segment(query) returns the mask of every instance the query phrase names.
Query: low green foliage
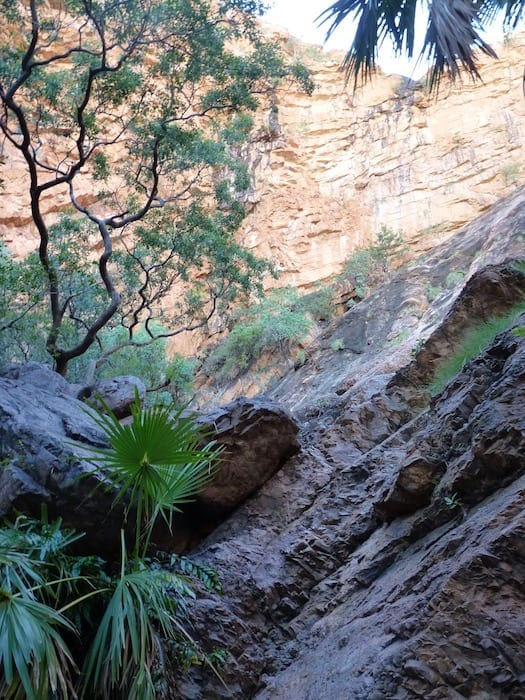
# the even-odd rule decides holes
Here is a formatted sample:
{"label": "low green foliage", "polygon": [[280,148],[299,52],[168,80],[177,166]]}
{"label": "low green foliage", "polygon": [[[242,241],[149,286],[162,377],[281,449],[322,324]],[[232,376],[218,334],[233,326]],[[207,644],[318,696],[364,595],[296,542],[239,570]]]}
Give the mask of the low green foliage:
{"label": "low green foliage", "polygon": [[443,498],[444,503],[448,508],[453,509],[462,508],[463,504],[461,500],[456,493],[455,493],[450,496],[447,496]]}
{"label": "low green foliage", "polygon": [[512,163],[505,166],[500,171],[506,186],[516,183],[520,178],[522,168],[521,164],[516,162],[517,163]]}
{"label": "low green foliage", "polygon": [[306,363],[307,359],[307,354],[305,350],[306,349],[301,348],[296,352],[295,365],[296,367],[300,367],[304,365]]}
{"label": "low green foliage", "polygon": [[388,340],[388,344],[392,346],[396,346],[401,344],[405,342],[412,334],[411,328],[406,328],[399,331],[396,335],[392,337]]}
{"label": "low green foliage", "polygon": [[501,332],[507,329],[525,309],[525,302],[520,302],[504,315],[496,317],[469,329],[465,333],[457,349],[436,371],[430,389],[431,394],[434,395],[442,391],[450,380],[461,370],[464,364],[480,353]]}
{"label": "low green foliage", "polygon": [[351,255],[345,263],[341,277],[346,280],[349,280],[353,285],[356,296],[360,299],[365,298],[370,293],[369,280],[375,266],[369,250],[362,249],[357,251]]}
{"label": "low green foliage", "polygon": [[334,340],[333,340],[330,346],[333,351],[338,352],[343,351],[345,348],[345,344],[343,339],[342,338],[338,338]]}
{"label": "low green foliage", "polygon": [[[95,579],[103,590],[106,581],[101,558],[74,556],[69,553],[70,546],[82,535],[61,528],[60,520],[50,525],[44,519],[37,521],[20,515],[14,523],[6,523],[0,530],[0,697],[17,699],[45,700],[49,697],[73,697],[73,689],[77,671],[68,642],[89,627],[88,601]],[[77,601],[76,611],[66,610],[68,602],[73,599]]]}
{"label": "low green foliage", "polygon": [[169,383],[167,387],[167,391],[175,405],[183,405],[191,398],[194,392],[194,384],[197,361],[191,358],[187,358],[180,355],[176,354],[167,361],[164,371],[166,378]]}
{"label": "low green foliage", "polygon": [[447,274],[445,279],[444,286],[449,289],[463,282],[466,276],[466,273],[462,271],[452,271]]}
{"label": "low green foliage", "polygon": [[[234,379],[256,362],[265,351],[277,351],[287,358],[294,344],[302,342],[311,332],[315,324],[332,318],[335,310],[334,296],[337,283],[318,287],[315,291],[302,296],[293,288],[284,288],[272,291],[266,298],[244,310],[238,312],[228,336],[213,349],[205,362],[205,370],[220,381]],[[396,232],[383,225],[369,248],[356,251],[347,261],[338,281],[350,281],[359,299],[366,297],[374,285],[378,283],[403,255],[406,248],[401,232]],[[296,362],[303,365],[307,355],[299,351]],[[344,350],[344,341],[336,341],[333,350]],[[348,306],[357,302],[351,299]]]}
{"label": "low green foliage", "polygon": [[112,415],[99,414],[95,421],[106,431],[110,448],[85,450],[91,460],[103,469],[107,486],[115,491],[115,501],[126,498],[126,518],[135,515],[133,546],[129,550],[122,530],[122,552],[119,570],[95,556],[83,557],[71,554],[70,547],[82,535],[62,529],[60,521],[50,524],[21,517],[0,529],[0,697],[12,700],[80,697],[90,699],[154,700],[163,677],[170,671],[164,661],[164,647],[169,648],[171,658],[181,661],[179,671],[189,663],[206,663],[214,668],[224,662],[225,652],[216,649],[209,657],[200,651],[183,624],[189,620],[186,599],[196,597],[191,580],[197,580],[211,591],[220,592],[220,583],[215,572],[178,556],[161,555],[151,558],[148,551],[153,526],[160,516],[170,525],[170,517],[180,504],[190,501],[212,475],[214,461],[219,453],[212,441],[202,448],[203,432],[194,419],[179,412],[173,415],[167,407],[155,407],[142,411],[137,398],[131,424],[123,425]]}
{"label": "low green foliage", "polygon": [[130,700],[153,700],[156,696],[154,675],[155,665],[159,652],[159,640],[177,640],[180,634],[180,624],[177,620],[179,601],[193,593],[185,580],[165,570],[147,565],[128,567],[125,552],[123,552],[120,575],[112,581],[112,593],[101,619],[86,658],[83,683],[83,698],[90,699],[94,696],[111,697],[116,693]]}
{"label": "low green foliage", "polygon": [[[167,338],[161,337],[164,330],[160,324],[155,324],[153,330],[158,339],[152,342],[150,337],[143,328],[133,334],[133,345],[129,344],[129,335],[125,328],[119,327],[104,330],[100,335],[98,346],[89,350],[71,366],[71,380],[83,381],[88,374],[91,362],[95,365],[94,379],[101,379],[124,375],[130,375],[140,378],[148,389],[152,390],[166,385],[168,381],[170,362],[167,356]],[[113,352],[115,348],[119,349]]]}
{"label": "low green foliage", "polygon": [[315,291],[306,294],[300,297],[297,302],[298,309],[309,315],[316,322],[327,321],[334,317],[335,312],[334,293],[333,285],[318,285]]}
{"label": "low green foliage", "polygon": [[340,276],[341,280],[348,281],[353,285],[355,293],[359,300],[368,296],[372,288],[384,280],[385,276],[399,261],[406,252],[406,245],[401,231],[395,231],[383,224],[374,239],[366,249],[360,249],[354,252],[347,260]]}
{"label": "low green foliage", "polygon": [[272,292],[262,301],[240,312],[236,323],[225,340],[215,347],[207,359],[205,365],[208,372],[214,373],[218,379],[233,379],[245,370],[267,350],[277,350],[286,357],[292,344],[302,341],[308,335],[313,326],[313,321],[301,306],[301,301],[297,291],[291,288],[283,288]]}
{"label": "low green foliage", "polygon": [[438,297],[442,290],[440,286],[434,286],[429,283],[427,286],[426,291],[427,298],[429,302],[433,301]]}
{"label": "low green foliage", "polygon": [[395,231],[391,228],[383,224],[368,249],[373,260],[382,267],[385,272],[392,268],[402,258],[407,248],[402,231]]}
{"label": "low green foliage", "polygon": [[416,358],[419,353],[425,345],[425,341],[426,342],[424,338],[420,338],[416,343],[411,349],[410,353],[411,357]]}
{"label": "low green foliage", "polygon": [[20,698],[26,697],[30,700],[40,700],[59,693],[64,697],[69,697],[71,667],[74,661],[62,635],[65,630],[72,632],[73,628],[66,618],[49,606],[19,592],[13,593],[8,590],[2,590],[0,597],[0,667],[3,671],[3,677],[0,681],[0,687],[4,692],[1,697]]}

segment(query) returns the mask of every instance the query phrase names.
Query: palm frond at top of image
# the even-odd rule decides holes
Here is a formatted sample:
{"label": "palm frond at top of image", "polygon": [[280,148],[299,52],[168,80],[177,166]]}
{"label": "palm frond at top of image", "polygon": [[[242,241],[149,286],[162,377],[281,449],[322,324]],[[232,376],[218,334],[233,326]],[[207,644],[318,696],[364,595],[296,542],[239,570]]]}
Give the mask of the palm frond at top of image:
{"label": "palm frond at top of image", "polygon": [[482,37],[483,31],[497,19],[502,16],[503,28],[514,30],[522,20],[525,7],[525,0],[484,0],[474,3],[469,0],[432,0],[427,4],[417,0],[336,0],[323,11],[317,19],[318,23],[327,25],[327,40],[342,23],[349,27],[350,37],[350,46],[344,61],[347,78],[353,78],[355,88],[360,77],[365,83],[372,75],[376,68],[379,51],[385,39],[390,39],[397,55],[413,56],[418,25],[417,12],[418,6],[428,11],[427,27],[418,61],[428,62],[430,69],[428,81],[431,89],[437,90],[442,76],[447,75],[453,82],[461,78],[463,73],[473,79],[480,79],[475,50],[496,59],[496,52]]}

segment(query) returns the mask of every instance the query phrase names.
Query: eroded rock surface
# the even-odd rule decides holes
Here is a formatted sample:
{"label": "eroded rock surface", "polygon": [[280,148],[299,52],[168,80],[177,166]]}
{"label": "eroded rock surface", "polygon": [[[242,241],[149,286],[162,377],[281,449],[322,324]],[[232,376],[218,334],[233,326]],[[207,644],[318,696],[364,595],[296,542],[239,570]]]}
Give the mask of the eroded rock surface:
{"label": "eroded rock surface", "polygon": [[[459,233],[458,237],[393,278],[391,282],[331,325],[319,342],[319,353],[270,391],[302,417],[301,451],[205,541],[193,556],[220,571],[225,592],[222,600],[205,599],[194,606],[196,629],[205,647],[224,646],[233,656],[223,673],[227,689],[205,671],[187,676],[172,697],[274,700],[365,700],[476,698],[480,700],[520,700],[525,692],[525,338],[507,329],[477,357],[468,363],[440,394],[431,397],[428,385],[438,365],[460,344],[464,330],[512,308],[525,294],[525,276],[519,262],[525,225],[524,192],[499,203],[495,209]],[[369,350],[330,350],[333,339],[358,336]],[[428,282],[443,285],[433,302],[421,299]],[[419,304],[421,315],[403,326],[399,317]],[[450,287],[444,284],[453,264],[464,273]],[[517,314],[513,324],[525,325],[525,316]]]}
{"label": "eroded rock surface", "polygon": [[[523,190],[502,201],[450,241],[394,275],[384,286],[328,327],[312,347],[307,362],[268,391],[268,396],[291,409],[301,419],[300,450],[194,550],[191,556],[221,572],[223,598],[204,597],[194,604],[192,633],[206,650],[223,647],[232,655],[222,674],[225,686],[203,666],[182,679],[170,692],[172,698],[260,700],[461,700],[522,700],[525,686],[525,337],[509,326],[525,327],[525,315],[519,316],[453,378],[442,392],[431,397],[429,383],[439,366],[461,342],[465,331],[495,315],[507,314],[525,292],[522,255],[525,226],[525,194]],[[0,477],[0,503],[29,510],[47,498],[67,519],[74,508],[106,538],[114,526],[100,528],[100,517],[77,494],[76,483],[69,483],[60,446],[65,434],[75,440],[95,441],[101,438],[76,422],[68,384],[53,375],[48,386],[37,365],[29,391],[11,367],[0,381],[2,454],[11,461]],[[255,464],[256,484],[263,482],[273,467],[260,479],[258,459],[274,453],[282,422],[286,449],[279,453],[278,464],[297,448],[294,422],[285,414],[268,422],[266,398],[260,413],[255,402],[237,402],[228,416],[217,412],[211,420],[227,443],[246,450],[238,465],[238,476]],[[186,521],[182,530],[185,546],[193,541]],[[36,429],[40,438],[34,447],[27,436]],[[258,452],[250,451],[248,439],[252,430]],[[341,351],[333,348],[336,339],[343,340]],[[439,290],[430,298],[429,285]]]}
{"label": "eroded rock surface", "polygon": [[78,394],[82,399],[89,398],[91,402],[102,410],[105,406],[119,419],[127,417],[131,415],[131,408],[137,396],[142,402],[146,394],[146,388],[143,382],[139,379],[133,376],[125,375],[101,380],[87,387],[83,387]]}
{"label": "eroded rock surface", "polygon": [[33,362],[25,365],[6,365],[0,371],[0,457],[5,465],[0,472],[0,516],[16,511],[39,517],[42,505],[46,504],[50,518],[61,517],[66,526],[88,532],[86,546],[103,554],[119,546],[119,535],[123,513],[118,508],[112,509],[112,497],[100,488],[100,477],[89,475],[93,468],[80,457],[71,443],[101,447],[106,445],[104,436],[86,412],[87,406],[76,398],[77,389],[46,366]]}
{"label": "eroded rock surface", "polygon": [[299,426],[289,413],[273,401],[259,397],[254,399],[240,398],[206,415],[201,421],[223,451],[218,469],[213,481],[198,495],[197,502],[199,509],[211,514],[222,515],[230,512],[265,483],[283,464],[288,458],[299,451],[299,443],[297,437]]}

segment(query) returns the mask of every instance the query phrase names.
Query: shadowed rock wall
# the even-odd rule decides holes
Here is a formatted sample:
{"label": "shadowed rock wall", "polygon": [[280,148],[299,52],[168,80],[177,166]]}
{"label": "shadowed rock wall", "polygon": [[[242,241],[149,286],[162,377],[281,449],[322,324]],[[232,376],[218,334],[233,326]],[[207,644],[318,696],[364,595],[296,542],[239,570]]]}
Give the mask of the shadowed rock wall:
{"label": "shadowed rock wall", "polygon": [[[437,366],[459,346],[465,329],[507,311],[525,294],[525,275],[512,259],[521,257],[525,191],[503,201],[452,240],[413,264],[331,326],[322,340],[318,357],[285,378],[271,393],[296,410],[302,421],[302,451],[201,545],[195,557],[222,572],[224,598],[197,603],[193,614],[204,645],[227,647],[232,657],[224,672],[225,688],[209,673],[189,675],[174,692],[174,697],[274,700],[364,700],[477,698],[487,700],[520,700],[525,686],[524,568],[525,500],[525,339],[509,330],[499,335],[480,355],[468,363],[441,394],[431,398],[427,386]],[[446,261],[466,271],[461,280],[438,296],[396,344],[392,332],[407,299],[418,299],[429,275],[446,275]],[[329,348],[335,337],[352,338],[354,323],[364,335],[364,347],[335,352]],[[525,326],[525,315],[514,320]]]}

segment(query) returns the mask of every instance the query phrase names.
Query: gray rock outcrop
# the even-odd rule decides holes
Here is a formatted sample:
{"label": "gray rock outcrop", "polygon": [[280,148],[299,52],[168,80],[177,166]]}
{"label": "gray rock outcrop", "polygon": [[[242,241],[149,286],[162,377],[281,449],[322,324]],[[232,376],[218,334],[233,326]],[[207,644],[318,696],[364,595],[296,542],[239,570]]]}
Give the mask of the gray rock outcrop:
{"label": "gray rock outcrop", "polygon": [[[525,228],[525,193],[522,188],[448,242],[403,271],[325,330],[307,363],[282,379],[268,394],[301,417],[301,453],[290,456],[297,448],[296,428],[287,414],[254,400],[240,401],[208,418],[229,452],[222,498],[213,488],[179,526],[185,546],[195,543],[191,535],[209,505],[211,533],[189,555],[220,572],[224,596],[203,595],[191,606],[192,634],[207,651],[219,646],[231,654],[219,680],[204,666],[193,670],[169,690],[172,698],[191,700],[446,700],[523,700],[525,687],[525,318],[514,306],[524,295],[523,239]],[[63,464],[62,437],[91,442],[101,437],[76,421],[67,384],[53,376],[50,390],[30,391],[11,375],[0,379],[0,454],[10,462],[0,477],[0,504],[31,506],[45,498],[65,509],[83,506]],[[466,330],[513,309],[507,330],[496,336],[436,394],[428,387],[440,365],[461,345]],[[232,497],[231,481],[246,479]],[[29,435],[36,426],[40,438],[33,447]],[[15,484],[18,501],[9,495],[8,484]],[[343,350],[333,350],[333,340],[343,340]],[[428,298],[428,284],[440,291]]]}
{"label": "gray rock outcrop", "polygon": [[221,515],[230,512],[260,488],[282,466],[285,461],[299,451],[300,447],[297,437],[299,428],[296,422],[287,411],[274,402],[261,397],[248,399],[243,397],[235,400],[203,417],[201,422],[219,446],[224,448],[216,475],[211,483],[198,495],[197,502],[204,511]]}
{"label": "gray rock outcrop", "polygon": [[136,377],[125,375],[101,380],[87,387],[83,387],[79,393],[79,397],[85,398],[89,398],[92,403],[101,409],[106,405],[117,418],[121,419],[131,415],[131,407],[137,395],[142,403],[146,394],[146,388],[143,382]]}
{"label": "gray rock outcrop", "polygon": [[[0,517],[17,511],[38,517],[44,503],[50,518],[61,516],[65,525],[87,533],[81,546],[89,551],[108,556],[119,549],[119,535],[123,520],[122,506],[113,506],[114,495],[102,488],[103,475],[86,461],[82,446],[102,447],[107,445],[104,435],[91,418],[89,406],[75,398],[79,390],[43,364],[29,363],[25,365],[8,365],[0,369],[0,459],[3,465],[0,475]],[[297,426],[291,416],[274,402],[265,399],[249,400],[239,399],[201,419],[213,439],[226,448],[219,463],[216,480],[205,489],[194,508],[189,522],[203,521],[212,527],[278,470],[287,458],[298,450]],[[137,382],[122,378],[111,383],[104,395],[114,409],[118,405],[125,416]],[[184,517],[179,521],[179,533],[162,532],[161,541],[168,548],[183,549],[189,541],[188,524]],[[192,541],[200,529],[193,527]]]}

